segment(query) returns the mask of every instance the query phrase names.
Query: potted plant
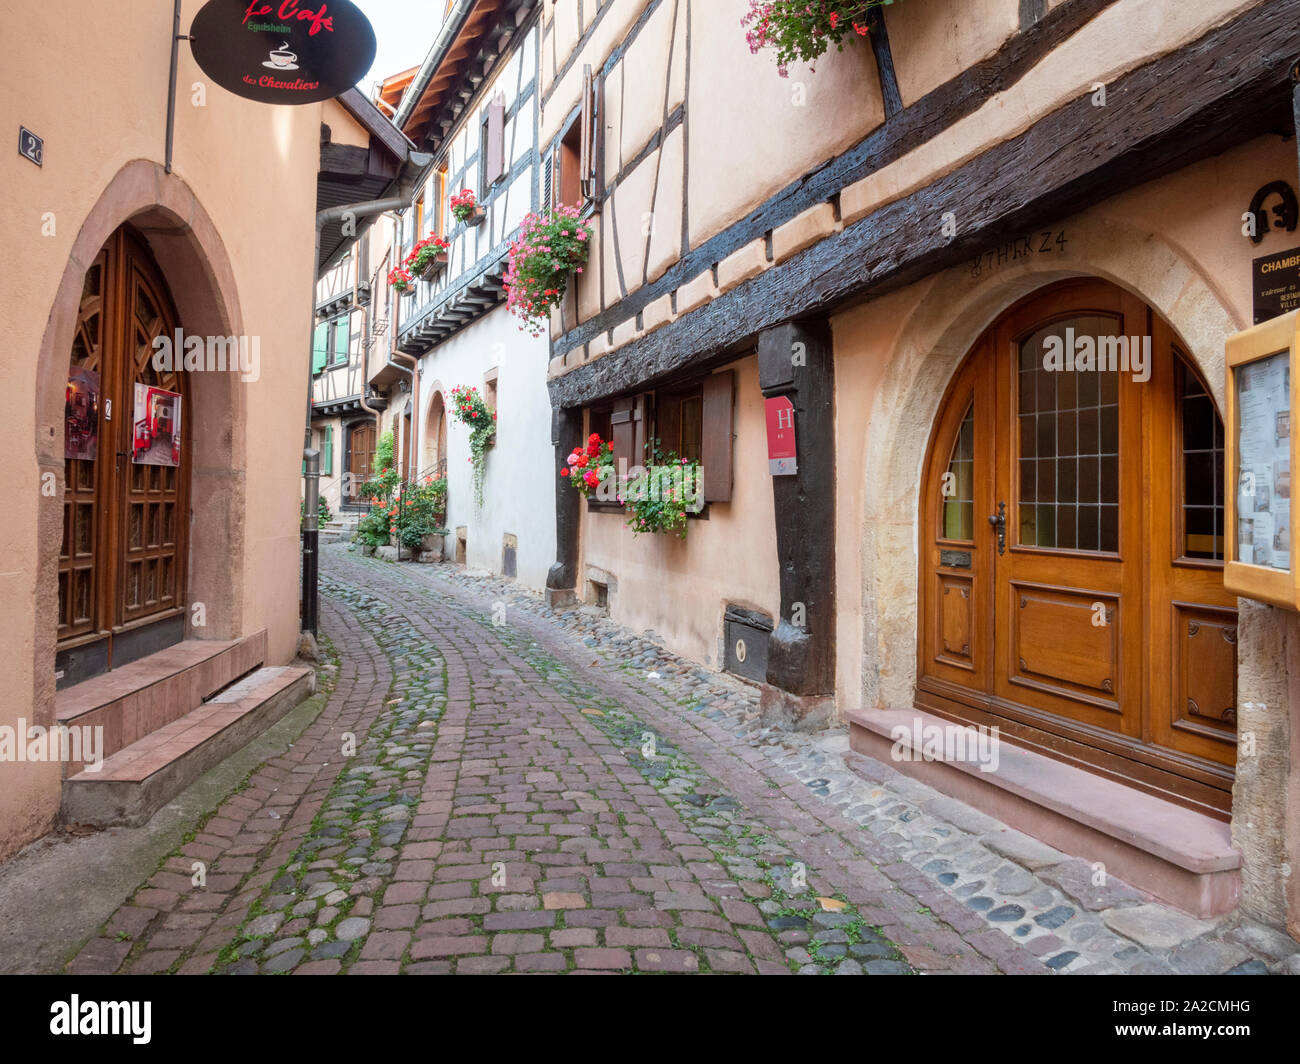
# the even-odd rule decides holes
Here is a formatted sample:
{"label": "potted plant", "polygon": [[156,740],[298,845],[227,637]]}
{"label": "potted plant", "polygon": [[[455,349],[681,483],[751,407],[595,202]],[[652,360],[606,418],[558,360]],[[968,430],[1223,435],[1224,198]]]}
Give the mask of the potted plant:
{"label": "potted plant", "polygon": [[486,209],[478,203],[475,193],[469,189],[465,189],[450,198],[450,206],[453,216],[460,222],[470,227],[476,227],[482,224],[486,217]]}
{"label": "potted plant", "polygon": [[590,252],[591,229],[588,223],[580,219],[579,208],[571,206],[559,206],[545,213],[527,215],[510,247],[507,268],[504,279],[510,309],[534,336],[540,336],[548,323],[551,309],[559,304],[565,293],[570,273],[582,273]]}
{"label": "potted plant", "polygon": [[445,481],[436,481],[429,476],[423,484],[413,483],[406,486],[396,501],[392,527],[399,546],[406,548],[411,554],[412,560],[417,560],[423,551],[439,549],[434,543],[449,533],[440,523],[445,509]]}
{"label": "potted plant", "polygon": [[359,521],[354,537],[354,541],[361,544],[364,556],[374,556],[378,547],[388,545],[390,537],[390,516],[386,508],[377,504]]}
{"label": "potted plant", "polygon": [[750,50],[755,54],[764,48],[774,50],[780,76],[787,77],[789,64],[797,62],[813,62],[822,56],[833,43],[842,52],[845,38],[869,36],[868,15],[873,10],[895,0],[750,0],[750,9],[742,20]]}
{"label": "potted plant", "polygon": [[414,282],[411,272],[402,266],[397,266],[388,273],[388,285],[403,295],[407,295],[414,290]]}
{"label": "potted plant", "polygon": [[439,235],[431,235],[415,245],[404,261],[405,268],[412,274],[418,276],[427,281],[433,280],[448,264],[448,242]]}
{"label": "potted plant", "polygon": [[451,391],[453,417],[470,428],[470,461],[474,468],[475,506],[482,507],[486,457],[487,452],[495,443],[497,416],[488,406],[475,387],[459,386]]}

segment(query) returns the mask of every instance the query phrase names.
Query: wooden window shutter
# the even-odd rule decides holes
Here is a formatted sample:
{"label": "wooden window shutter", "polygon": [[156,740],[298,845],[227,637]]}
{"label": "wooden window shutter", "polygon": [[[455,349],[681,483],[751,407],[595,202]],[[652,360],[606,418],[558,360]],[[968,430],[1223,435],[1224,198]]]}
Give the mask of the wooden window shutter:
{"label": "wooden window shutter", "polygon": [[333,476],[333,425],[326,425],[324,432],[324,442],[322,460],[322,474]]}
{"label": "wooden window shutter", "polygon": [[488,186],[496,184],[505,174],[505,161],[504,157],[505,141],[504,127],[505,121],[505,100],[499,96],[490,102],[487,111],[487,153],[486,174]]}
{"label": "wooden window shutter", "polygon": [[639,464],[637,445],[637,431],[639,424],[636,416],[639,396],[615,400],[611,417],[612,446],[616,467],[620,469],[630,469]]}
{"label": "wooden window shutter", "polygon": [[730,501],[732,496],[733,476],[733,433],[735,370],[729,370],[705,378],[703,382],[703,398],[701,459],[705,501]]}
{"label": "wooden window shutter", "polygon": [[554,184],[555,152],[550,152],[546,157],[543,169],[542,185],[540,201],[540,209],[544,211],[549,210],[554,204]]}
{"label": "wooden window shutter", "polygon": [[632,412],[634,430],[633,435],[635,460],[633,464],[647,466],[653,461],[653,455],[647,455],[646,446],[648,442],[647,431],[649,427],[649,420],[647,416],[648,396],[643,394],[636,397]]}
{"label": "wooden window shutter", "polygon": [[591,66],[586,65],[583,72],[580,157],[579,162],[581,196],[585,199],[594,199],[596,113],[595,84]]}
{"label": "wooden window shutter", "polygon": [[327,322],[317,324],[314,335],[312,367],[313,375],[320,373],[326,366],[329,356],[329,347],[331,327],[331,323]]}

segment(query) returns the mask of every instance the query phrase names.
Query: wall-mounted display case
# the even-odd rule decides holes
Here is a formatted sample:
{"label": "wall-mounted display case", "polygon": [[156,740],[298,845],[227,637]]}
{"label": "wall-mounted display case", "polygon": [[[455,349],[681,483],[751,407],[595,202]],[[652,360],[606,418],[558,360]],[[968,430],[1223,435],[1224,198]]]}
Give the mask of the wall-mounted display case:
{"label": "wall-mounted display case", "polygon": [[1300,545],[1291,512],[1291,473],[1297,461],[1297,441],[1292,428],[1297,401],[1297,364],[1299,312],[1288,313],[1231,337],[1226,349],[1227,438],[1227,516],[1228,554],[1224,571],[1225,589],[1237,595],[1292,609],[1300,609],[1300,580],[1296,566]]}

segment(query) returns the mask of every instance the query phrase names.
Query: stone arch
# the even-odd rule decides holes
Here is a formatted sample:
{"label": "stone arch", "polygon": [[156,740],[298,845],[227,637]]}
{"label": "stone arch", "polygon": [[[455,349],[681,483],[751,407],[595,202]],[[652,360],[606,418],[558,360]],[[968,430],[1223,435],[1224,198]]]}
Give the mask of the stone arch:
{"label": "stone arch", "polygon": [[863,651],[860,704],[867,708],[902,708],[912,705],[916,678],[918,515],[920,481],[934,420],[954,373],[985,329],[1010,306],[1041,287],[1069,277],[1096,276],[1137,294],[1173,326],[1223,411],[1224,343],[1231,334],[1245,327],[1194,264],[1157,236],[1110,220],[1083,217],[1070,222],[1070,240],[1063,252],[1015,261],[973,280],[969,266],[954,268],[938,276],[902,325],[871,407],[864,459],[862,550],[864,576],[861,597]]}
{"label": "stone arch", "polygon": [[[144,238],[171,291],[184,331],[201,335],[242,336],[244,329],[233,268],[215,225],[184,180],[148,159],[124,164],[104,190],[82,223],[55,294],[38,355],[36,386],[36,455],[41,474],[53,473],[58,486],[54,497],[42,497],[38,519],[38,571],[34,645],[36,686],[34,703],[39,724],[53,720],[58,560],[63,524],[62,504],[64,469],[63,399],[72,341],[85,275],[105,241],[119,228],[129,222]],[[197,373],[192,381],[192,516],[188,582],[190,602],[204,602],[207,627],[186,633],[190,638],[229,639],[242,633],[243,621],[245,391],[237,373]]]}

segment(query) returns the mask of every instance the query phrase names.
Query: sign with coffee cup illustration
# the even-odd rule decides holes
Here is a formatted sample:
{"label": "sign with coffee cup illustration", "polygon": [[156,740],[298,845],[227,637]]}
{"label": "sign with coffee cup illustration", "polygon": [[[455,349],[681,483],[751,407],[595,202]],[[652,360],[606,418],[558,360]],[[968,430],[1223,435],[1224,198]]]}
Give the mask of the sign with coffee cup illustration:
{"label": "sign with coffee cup illustration", "polygon": [[242,97],[262,103],[300,105],[334,98],[356,85],[373,63],[377,47],[376,36],[367,18],[351,0],[210,0],[196,15],[190,33],[192,52],[201,69],[220,86]]}

